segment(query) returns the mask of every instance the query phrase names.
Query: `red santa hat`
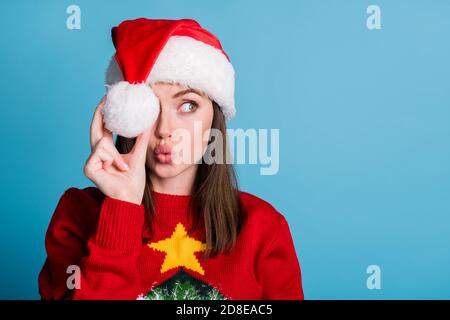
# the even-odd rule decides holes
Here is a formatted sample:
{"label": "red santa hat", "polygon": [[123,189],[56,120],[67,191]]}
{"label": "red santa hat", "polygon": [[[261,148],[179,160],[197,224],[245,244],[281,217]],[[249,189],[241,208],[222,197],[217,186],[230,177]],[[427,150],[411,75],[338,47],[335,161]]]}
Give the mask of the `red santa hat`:
{"label": "red santa hat", "polygon": [[235,115],[234,96],[234,89],[235,77],[234,69],[227,55],[224,51],[219,41],[214,35],[203,28],[193,19],[169,20],[164,19],[158,20],[140,18],[124,21],[112,29],[112,38],[116,51],[108,67],[106,75],[107,95],[105,105],[102,111],[106,128],[115,133],[125,137],[135,137],[153,125],[158,116],[160,107],[158,99],[150,87],[154,83],[160,81],[184,85],[194,89],[201,90],[219,105],[227,120]]}

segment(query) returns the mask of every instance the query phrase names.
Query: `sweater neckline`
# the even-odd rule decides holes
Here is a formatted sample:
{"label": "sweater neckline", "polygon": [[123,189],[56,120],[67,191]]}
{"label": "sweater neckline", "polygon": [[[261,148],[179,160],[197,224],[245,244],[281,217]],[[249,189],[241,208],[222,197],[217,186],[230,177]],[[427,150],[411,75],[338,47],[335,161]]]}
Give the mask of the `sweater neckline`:
{"label": "sweater neckline", "polygon": [[[175,228],[181,223],[185,231],[189,232],[189,229],[193,222],[193,210],[191,203],[192,195],[185,195],[165,193],[154,191],[152,189],[153,202],[155,210],[155,215],[152,222],[156,227],[167,235],[173,234],[175,232]],[[203,230],[203,223],[201,219],[201,225],[199,230]]]}
{"label": "sweater neckline", "polygon": [[192,222],[191,218],[192,212],[191,203],[192,195],[184,195],[164,193],[151,190],[152,194],[154,203],[155,213],[155,223],[159,223],[163,225],[172,226],[176,226],[180,221],[184,226],[188,225]]}
{"label": "sweater neckline", "polygon": [[155,202],[156,203],[164,205],[184,206],[188,206],[190,201],[192,197],[191,195],[186,195],[172,194],[159,192],[152,190],[152,195]]}

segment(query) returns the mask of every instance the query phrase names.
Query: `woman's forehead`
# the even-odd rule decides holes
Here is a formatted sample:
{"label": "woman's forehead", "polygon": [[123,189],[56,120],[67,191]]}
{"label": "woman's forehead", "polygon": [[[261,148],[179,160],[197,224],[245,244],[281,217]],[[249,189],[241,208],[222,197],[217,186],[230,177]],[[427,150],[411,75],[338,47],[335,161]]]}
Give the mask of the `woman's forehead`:
{"label": "woman's forehead", "polygon": [[180,92],[186,91],[190,91],[198,94],[206,98],[210,98],[201,90],[198,90],[198,89],[187,86],[180,83],[172,82],[159,81],[157,82],[156,82],[151,86],[154,91],[160,91],[161,93],[165,93],[169,95],[175,95]]}

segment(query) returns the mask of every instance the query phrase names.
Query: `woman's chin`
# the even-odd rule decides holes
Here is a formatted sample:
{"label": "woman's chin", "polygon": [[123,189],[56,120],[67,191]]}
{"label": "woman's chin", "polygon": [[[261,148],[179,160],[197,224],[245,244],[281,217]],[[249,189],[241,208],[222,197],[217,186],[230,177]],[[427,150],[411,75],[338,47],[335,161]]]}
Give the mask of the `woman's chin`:
{"label": "woman's chin", "polygon": [[171,178],[176,176],[182,172],[185,168],[181,165],[177,165],[172,163],[167,164],[155,163],[153,169],[153,173],[157,176],[161,178]]}

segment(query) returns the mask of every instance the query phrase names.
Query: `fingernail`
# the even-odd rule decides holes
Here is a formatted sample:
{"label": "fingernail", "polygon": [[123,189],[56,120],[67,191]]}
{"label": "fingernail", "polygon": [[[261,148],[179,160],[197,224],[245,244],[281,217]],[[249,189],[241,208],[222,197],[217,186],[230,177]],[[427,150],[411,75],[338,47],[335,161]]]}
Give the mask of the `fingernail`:
{"label": "fingernail", "polygon": [[129,170],[129,167],[126,163],[122,163],[122,166],[124,170]]}

